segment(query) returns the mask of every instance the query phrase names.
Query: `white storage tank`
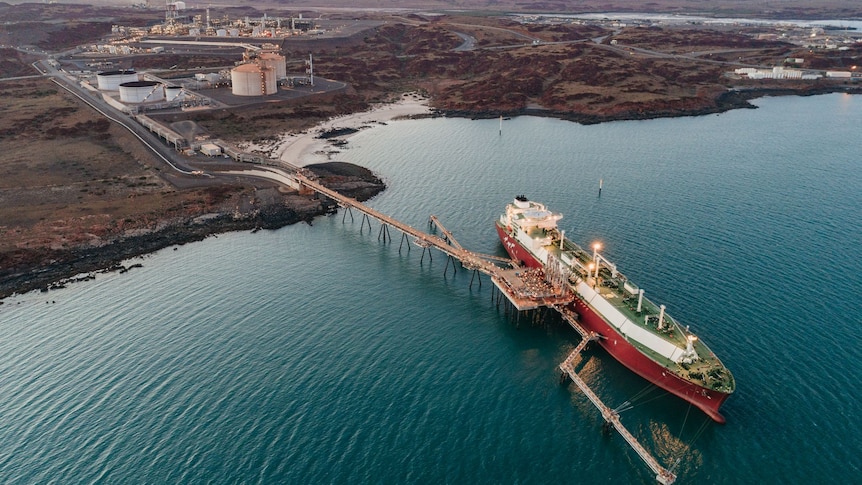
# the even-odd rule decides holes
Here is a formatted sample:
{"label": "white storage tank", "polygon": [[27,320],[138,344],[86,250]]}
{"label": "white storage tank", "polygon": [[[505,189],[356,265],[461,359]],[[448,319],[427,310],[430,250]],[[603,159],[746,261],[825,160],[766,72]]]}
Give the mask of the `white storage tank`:
{"label": "white storage tank", "polygon": [[283,80],[287,78],[286,69],[286,61],[285,57],[279,54],[271,52],[263,52],[259,57],[262,64],[274,70],[277,80]]}
{"label": "white storage tank", "polygon": [[152,81],[135,81],[121,84],[119,87],[120,101],[124,103],[139,103],[165,101],[165,95],[164,86],[160,83]]}
{"label": "white storage tank", "polygon": [[182,99],[183,92],[183,88],[179,86],[165,86],[165,97],[167,101],[173,101]]}
{"label": "white storage tank", "polygon": [[138,74],[132,70],[118,70],[116,71],[108,71],[97,74],[97,83],[99,90],[108,91],[118,91],[120,84],[138,81]]}
{"label": "white storage tank", "polygon": [[230,36],[231,37],[238,37],[239,35],[239,29],[233,28],[231,30],[230,28],[228,32]]}
{"label": "white storage tank", "polygon": [[226,37],[227,35],[227,30],[225,29],[217,29],[216,32],[217,37]]}
{"label": "white storage tank", "polygon": [[252,63],[248,64],[243,64],[231,70],[232,94],[240,96],[259,96],[273,94],[277,92],[277,86],[275,72],[273,69],[257,64]]}
{"label": "white storage tank", "polygon": [[189,31],[189,36],[195,36],[195,37],[200,35],[200,29],[198,28],[190,28]]}

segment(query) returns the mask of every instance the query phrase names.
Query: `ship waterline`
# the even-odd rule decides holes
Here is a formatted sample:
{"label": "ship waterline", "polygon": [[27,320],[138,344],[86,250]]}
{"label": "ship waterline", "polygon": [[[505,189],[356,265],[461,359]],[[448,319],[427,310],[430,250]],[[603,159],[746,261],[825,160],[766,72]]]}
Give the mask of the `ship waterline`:
{"label": "ship waterline", "polygon": [[600,255],[600,245],[594,246],[592,254],[566,239],[556,226],[562,215],[548,211],[544,205],[519,195],[507,208],[496,224],[499,237],[508,254],[515,260],[528,267],[542,268],[548,273],[563,276],[575,297],[569,308],[579,316],[580,323],[588,330],[602,336],[597,342],[614,358],[639,376],[699,408],[716,422],[724,423],[725,419],[719,412],[719,408],[735,388],[735,382],[730,372],[704,343],[666,313],[664,305],[658,306],[644,297],[644,292],[619,272],[614,264]]}

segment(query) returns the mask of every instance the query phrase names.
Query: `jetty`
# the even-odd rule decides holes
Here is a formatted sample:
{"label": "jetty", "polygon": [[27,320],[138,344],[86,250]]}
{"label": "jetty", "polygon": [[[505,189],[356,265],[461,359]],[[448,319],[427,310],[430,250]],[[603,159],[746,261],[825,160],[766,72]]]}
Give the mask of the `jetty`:
{"label": "jetty", "polygon": [[474,272],[474,276],[482,274],[487,275],[518,312],[543,308],[550,308],[558,312],[583,339],[560,365],[564,377],[571,380],[588,398],[600,412],[605,421],[613,427],[656,475],[656,480],[663,485],[669,485],[675,482],[676,476],[673,472],[663,467],[622,423],[617,412],[605,405],[575,370],[575,362],[589,343],[603,337],[595,333],[586,331],[578,321],[578,315],[567,307],[575,298],[567,284],[545,275],[543,270],[522,268],[512,259],[478,253],[465,249],[434,215],[429,216],[429,225],[434,226],[442,233],[443,237],[427,233],[384,214],[350,197],[345,196],[318,183],[310,172],[298,167],[289,166],[285,168],[262,167],[242,174],[265,178],[287,185],[302,192],[312,191],[332,199],[345,210],[344,218],[354,210],[362,213],[362,228],[366,223],[371,230],[371,218],[381,223],[377,239],[391,239],[389,227],[402,232],[401,243],[411,237],[414,244],[423,248],[423,256],[433,248],[447,255],[446,271],[451,261],[454,269],[456,259],[464,268]]}

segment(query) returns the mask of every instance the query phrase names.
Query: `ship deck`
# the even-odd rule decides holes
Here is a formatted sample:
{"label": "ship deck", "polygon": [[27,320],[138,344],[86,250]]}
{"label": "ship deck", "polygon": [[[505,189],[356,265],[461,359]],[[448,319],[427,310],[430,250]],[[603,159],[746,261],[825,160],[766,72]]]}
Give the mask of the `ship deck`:
{"label": "ship deck", "polygon": [[[661,310],[644,298],[642,304],[641,311],[637,312],[637,296],[627,296],[625,291],[611,286],[615,280],[602,278],[600,270],[600,277],[596,283],[593,278],[587,281],[595,283],[596,288],[603,297],[632,322],[656,335],[681,347],[685,348],[687,338],[682,326],[665,312],[664,318],[664,329],[658,329],[658,321]],[[697,352],[700,359],[692,364],[678,364],[653,351],[635,340],[629,339],[631,343],[655,360],[674,372],[685,374],[707,372],[711,369],[723,367],[708,347],[699,339],[693,342],[694,348]]]}
{"label": "ship deck", "polygon": [[[683,326],[676,321],[665,312],[663,329],[658,328],[661,309],[644,296],[639,312],[637,288],[632,285],[619,273],[615,277],[607,267],[601,265],[598,278],[586,274],[586,271],[580,271],[573,265],[574,274],[570,277],[574,280],[580,278],[584,280],[591,286],[609,303],[633,323],[655,335],[681,348],[686,348],[687,334]],[[690,364],[677,363],[658,353],[635,339],[627,338],[628,342],[660,365],[688,380],[701,383],[706,387],[727,392],[735,387],[731,376],[717,357],[699,338],[692,343],[700,359]],[[578,264],[586,269],[593,262],[592,255],[565,239],[561,250],[558,243],[544,247],[548,252],[560,259],[563,253],[576,258]],[[559,242],[558,234],[551,238]]]}

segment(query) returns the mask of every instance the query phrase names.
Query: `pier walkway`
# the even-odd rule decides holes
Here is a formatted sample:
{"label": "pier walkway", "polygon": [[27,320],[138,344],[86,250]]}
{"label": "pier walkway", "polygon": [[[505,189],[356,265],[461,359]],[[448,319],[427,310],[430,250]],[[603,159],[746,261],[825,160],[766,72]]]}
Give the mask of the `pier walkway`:
{"label": "pier walkway", "polygon": [[[464,249],[458,245],[453,245],[442,238],[419,230],[401,222],[361,203],[353,198],[347,197],[312,180],[302,174],[298,173],[293,176],[301,185],[337,201],[344,208],[354,208],[367,215],[376,219],[386,226],[390,226],[413,238],[421,247],[433,247],[450,256],[459,260],[465,268],[479,271],[494,278],[499,275],[502,268],[488,261],[478,254]],[[444,234],[451,235],[446,230]]]}

